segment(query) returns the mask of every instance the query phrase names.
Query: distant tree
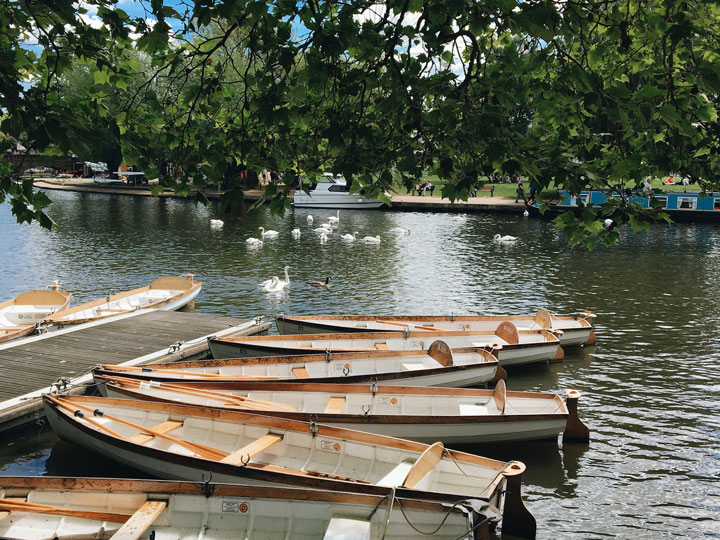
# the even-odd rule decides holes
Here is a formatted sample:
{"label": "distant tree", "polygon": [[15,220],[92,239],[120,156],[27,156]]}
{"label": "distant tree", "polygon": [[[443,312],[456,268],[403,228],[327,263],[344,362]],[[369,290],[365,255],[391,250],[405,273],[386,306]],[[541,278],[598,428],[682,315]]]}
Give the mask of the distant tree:
{"label": "distant tree", "polygon": [[[717,4],[703,1],[627,0],[623,1],[405,0],[337,2],[272,0],[267,2],[177,3],[154,1],[144,6],[149,17],[133,18],[105,0],[88,0],[79,8],[69,0],[48,4],[17,3],[0,12],[0,54],[11,60],[0,69],[1,131],[46,151],[70,151],[92,140],[90,122],[79,113],[80,104],[63,103],[56,94],[56,81],[72,66],[72,56],[88,64],[94,83],[88,90],[88,101],[116,123],[124,157],[182,192],[223,179],[231,181],[225,204],[242,201],[242,185],[232,172],[241,166],[315,176],[327,170],[344,174],[356,189],[380,196],[391,184],[411,187],[422,172],[432,172],[448,180],[442,194],[453,199],[467,197],[482,171],[524,175],[542,187],[565,188],[576,194],[583,187],[615,189],[620,196],[601,209],[589,208],[576,220],[571,214],[558,221],[573,243],[615,242],[619,232],[601,227],[605,214],[638,230],[663,215],[658,209],[640,210],[624,196],[647,176],[673,171],[689,176],[707,190],[718,189],[719,139],[717,116],[720,75]],[[10,194],[19,220],[42,219],[42,203],[30,214],[25,209],[34,196],[11,183],[12,170],[1,169],[0,191]],[[143,81],[121,107],[108,108],[109,88],[127,88],[138,70],[128,50],[138,50],[148,58]],[[288,207],[289,185],[272,182],[265,194],[275,212]],[[103,24],[95,29],[77,17],[82,10],[94,9]],[[162,164],[172,162],[184,175],[165,178]],[[77,124],[72,138],[59,128]],[[32,35],[39,46],[28,46]]]}

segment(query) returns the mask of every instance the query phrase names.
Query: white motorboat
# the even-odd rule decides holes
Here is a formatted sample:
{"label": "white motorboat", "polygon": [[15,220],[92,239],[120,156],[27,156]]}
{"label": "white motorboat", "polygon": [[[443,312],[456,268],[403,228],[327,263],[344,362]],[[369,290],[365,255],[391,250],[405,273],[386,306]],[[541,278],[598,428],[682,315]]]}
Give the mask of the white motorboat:
{"label": "white motorboat", "polygon": [[445,343],[439,341],[432,344],[427,351],[374,351],[308,354],[293,356],[204,360],[135,366],[102,365],[95,368],[94,373],[98,375],[117,375],[143,379],[177,382],[209,383],[229,381],[269,380],[279,382],[336,383],[378,383],[386,385],[402,385],[456,387],[477,385],[505,377],[506,373],[497,360],[489,351],[473,349],[451,351]]}
{"label": "white motorboat", "polygon": [[577,417],[578,391],[566,390],[567,402],[559,395],[550,393],[507,391],[504,381],[500,380],[494,390],[342,384],[323,384],[260,382],[230,382],[214,384],[211,389],[177,383],[146,381],[124,377],[96,376],[95,380],[101,393],[107,397],[175,402],[207,407],[242,410],[308,422],[312,421],[343,428],[360,430],[428,443],[440,441],[446,444],[475,444],[554,438],[563,432],[563,441],[589,441],[589,431]]}
{"label": "white motorboat", "polygon": [[336,540],[362,538],[368,540],[403,540],[415,536],[416,530],[436,530],[432,537],[447,540],[458,538],[483,539],[489,536],[488,520],[482,509],[471,503],[451,505],[401,497],[391,503],[392,489],[384,495],[368,495],[350,491],[345,492],[192,482],[101,478],[40,477],[3,477],[0,481],[0,536],[17,540],[55,539],[60,540],[128,540],[132,539],[175,540],[180,539],[227,540],[234,537],[252,540],[284,540],[288,538]]}
{"label": "white motorboat", "polygon": [[40,322],[48,316],[52,314],[67,308],[71,299],[71,294],[60,290],[61,283],[57,281],[46,290],[34,290],[23,293],[13,299],[0,304],[0,342],[6,341],[32,333]]}
{"label": "white motorboat", "polygon": [[365,197],[362,192],[358,193],[350,193],[346,180],[341,176],[334,176],[326,172],[308,194],[299,188],[294,191],[292,206],[299,208],[322,208],[345,209],[366,209],[379,208],[385,203],[379,200]]}
{"label": "white motorboat", "polygon": [[44,394],[43,400],[48,421],[58,436],[107,457],[163,478],[197,481],[212,474],[213,482],[271,486],[286,486],[382,495],[391,487],[394,495],[451,504],[472,498],[501,509],[510,529],[517,527],[535,532],[534,519],[521,501],[519,480],[526,466],[519,462],[503,462],[445,448],[440,442],[430,445],[357,431],[248,413],[168,403],[96,397],[73,397]]}
{"label": "white motorboat", "polygon": [[547,310],[541,308],[535,316],[501,315],[486,316],[466,315],[435,316],[399,315],[342,315],[280,316],[275,319],[279,334],[307,334],[341,332],[381,332],[410,330],[415,331],[495,331],[502,322],[510,321],[520,330],[535,330],[542,329],[551,331],[559,337],[561,347],[595,344],[595,337],[591,321],[596,315],[587,312],[581,313],[576,316],[561,316],[553,315]]}
{"label": "white motorboat", "polygon": [[172,276],[157,278],[148,286],[116,294],[76,306],[72,308],[57,312],[45,318],[44,322],[51,325],[59,325],[80,324],[142,309],[156,309],[166,311],[178,310],[192,301],[200,292],[203,283],[194,280],[192,273],[181,276]]}
{"label": "white motorboat", "polygon": [[330,351],[335,352],[352,351],[399,350],[426,350],[435,340],[441,340],[452,348],[486,348],[492,351],[503,367],[563,359],[564,355],[557,336],[546,330],[518,330],[510,321],[504,321],[493,331],[416,331],[405,328],[403,332],[354,332],[348,333],[237,337],[209,339],[209,346],[214,358],[234,358],[258,356],[307,354],[312,351]]}

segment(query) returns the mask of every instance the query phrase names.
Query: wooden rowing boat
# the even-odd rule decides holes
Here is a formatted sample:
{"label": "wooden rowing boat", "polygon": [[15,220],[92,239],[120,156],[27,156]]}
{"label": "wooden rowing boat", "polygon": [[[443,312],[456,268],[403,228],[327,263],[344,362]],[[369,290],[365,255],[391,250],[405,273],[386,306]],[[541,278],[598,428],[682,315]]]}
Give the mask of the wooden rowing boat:
{"label": "wooden rowing boat", "polygon": [[0,537],[16,540],[54,539],[59,540],[135,540],[140,538],[162,540],[189,538],[212,540],[235,538],[254,540],[301,538],[339,539],[351,538],[404,540],[416,536],[416,529],[431,531],[438,528],[432,537],[449,540],[456,538],[483,539],[489,537],[487,512],[464,502],[455,506],[394,496],[389,488],[384,495],[369,495],[357,493],[193,482],[100,478],[4,477],[0,479]]}
{"label": "wooden rowing boat", "polygon": [[478,385],[507,376],[504,369],[500,367],[496,358],[488,351],[480,349],[466,349],[452,351],[443,341],[436,341],[425,351],[375,351],[303,354],[305,355],[191,361],[135,366],[100,365],[93,372],[100,375],[111,375],[176,382],[207,382],[269,380],[278,382],[347,383],[379,383],[387,385],[436,386],[453,387]]}
{"label": "wooden rowing boat", "polygon": [[200,292],[203,283],[194,280],[192,274],[187,274],[183,276],[168,276],[155,279],[150,285],[106,297],[55,313],[44,320],[46,324],[59,325],[80,324],[142,309],[156,309],[166,311],[171,311],[179,309],[191,302]]}
{"label": "wooden rowing boat", "polygon": [[452,348],[490,348],[503,367],[562,359],[564,355],[557,336],[546,330],[519,330],[507,320],[494,331],[437,331],[411,331],[407,329],[402,333],[395,332],[341,333],[329,334],[234,337],[209,339],[210,350],[215,358],[228,358],[306,354],[311,351],[332,351],[425,350],[436,340],[442,340]]}
{"label": "wooden rowing boat", "polygon": [[71,299],[71,293],[59,290],[61,283],[57,281],[52,285],[48,286],[48,290],[34,290],[23,293],[13,299],[0,304],[0,342],[6,341],[32,333],[40,322],[49,315],[67,308]]}
{"label": "wooden rowing boat", "polygon": [[390,487],[396,496],[450,503],[472,498],[501,509],[511,528],[521,522],[534,529],[534,519],[524,506],[519,491],[519,478],[526,467],[520,462],[502,462],[444,448],[440,442],[430,445],[357,431],[248,413],[168,403],[96,397],[71,397],[46,394],[43,398],[47,418],[55,433],[64,439],[95,451],[104,456],[166,479],[197,480],[212,473],[214,481],[226,483],[242,482],[252,485],[287,485],[293,487],[354,492],[384,496]]}
{"label": "wooden rowing boat", "polygon": [[596,315],[587,312],[574,316],[562,316],[552,315],[548,310],[542,309],[534,316],[508,316],[504,315],[492,316],[456,315],[444,316],[390,315],[342,315],[280,316],[275,319],[279,334],[300,334],[403,331],[407,329],[413,331],[487,331],[494,332],[504,321],[510,321],[520,330],[536,330],[541,329],[553,331],[559,338],[562,347],[596,343],[591,321]]}
{"label": "wooden rowing boat", "polygon": [[580,393],[573,390],[566,390],[567,404],[560,395],[549,393],[507,391],[503,380],[493,390],[364,385],[261,382],[216,383],[212,389],[158,381],[145,381],[124,377],[106,377],[96,376],[95,380],[101,392],[108,397],[177,402],[207,407],[241,410],[307,422],[312,421],[343,428],[360,430],[428,443],[439,440],[445,443],[483,443],[555,438],[562,432],[564,441],[589,441],[589,431],[578,418],[577,403]]}

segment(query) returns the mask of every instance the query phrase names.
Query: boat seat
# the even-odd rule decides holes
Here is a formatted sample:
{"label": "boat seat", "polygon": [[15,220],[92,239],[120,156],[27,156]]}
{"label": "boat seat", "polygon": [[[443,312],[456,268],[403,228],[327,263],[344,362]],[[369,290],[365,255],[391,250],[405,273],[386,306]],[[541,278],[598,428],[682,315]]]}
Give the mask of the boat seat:
{"label": "boat seat", "polygon": [[310,376],[305,367],[296,367],[296,368],[292,368],[292,371],[296,378],[310,378]]}
{"label": "boat seat", "polygon": [[327,413],[340,413],[344,407],[346,401],[346,397],[331,397],[329,400],[324,412]]}
{"label": "boat seat", "polygon": [[219,461],[222,463],[233,465],[243,465],[256,456],[283,440],[283,435],[278,434],[269,433],[237,450]]}
{"label": "boat seat", "polygon": [[377,343],[374,345],[376,350],[389,350],[389,348],[387,344],[385,343]]}
{"label": "boat seat", "polygon": [[[358,518],[348,518],[332,517],[330,521],[323,537],[323,540],[343,540],[349,538],[370,538],[371,526],[370,521],[366,521]],[[352,531],[352,534],[348,534],[348,531]]]}
{"label": "boat seat", "polygon": [[175,430],[183,426],[183,422],[173,421],[169,420],[158,425],[148,429],[148,432],[142,432],[129,438],[129,440],[138,444],[144,444],[154,439],[156,435],[149,433],[152,432],[165,434]]}
{"label": "boat seat", "polygon": [[378,486],[389,487],[396,487],[402,485],[402,484],[408,473],[413,468],[413,461],[409,459],[402,461],[397,465],[381,479],[377,483]]}

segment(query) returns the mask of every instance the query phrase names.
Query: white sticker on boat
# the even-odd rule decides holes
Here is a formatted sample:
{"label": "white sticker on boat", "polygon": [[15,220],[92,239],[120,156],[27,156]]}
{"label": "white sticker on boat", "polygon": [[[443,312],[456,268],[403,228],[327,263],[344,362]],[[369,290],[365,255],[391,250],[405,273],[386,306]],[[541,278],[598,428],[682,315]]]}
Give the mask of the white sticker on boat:
{"label": "white sticker on boat", "polygon": [[342,448],[340,443],[336,441],[330,440],[321,440],[321,449],[324,450],[334,452],[340,452],[341,448]]}
{"label": "white sticker on boat", "polygon": [[398,401],[396,397],[380,397],[379,400],[379,404],[384,405],[397,405]]}

